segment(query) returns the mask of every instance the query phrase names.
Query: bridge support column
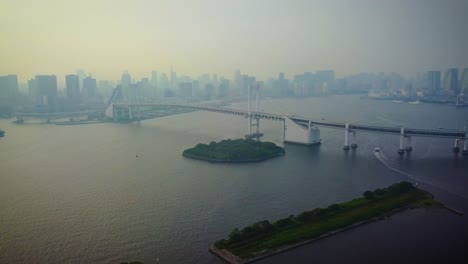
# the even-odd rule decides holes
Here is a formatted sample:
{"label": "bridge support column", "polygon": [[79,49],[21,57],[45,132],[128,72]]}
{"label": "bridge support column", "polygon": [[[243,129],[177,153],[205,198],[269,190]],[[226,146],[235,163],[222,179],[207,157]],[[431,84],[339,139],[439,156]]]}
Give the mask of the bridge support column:
{"label": "bridge support column", "polygon": [[129,119],[131,122],[133,118],[132,113],[132,107],[133,106],[129,105]]}
{"label": "bridge support column", "polygon": [[24,123],[24,121],[23,117],[17,117],[16,119],[16,123],[20,124]]}
{"label": "bridge support column", "polygon": [[350,149],[350,146],[348,144],[349,128],[349,124],[347,123],[346,122],[345,129],[345,140],[344,144],[343,149],[344,150],[346,151]]}
{"label": "bridge support column", "polygon": [[468,156],[468,132],[466,135],[465,133],[464,144],[462,153],[464,156]]}
{"label": "bridge support column", "polygon": [[259,127],[260,119],[257,115],[256,120],[256,129],[257,141],[258,139],[260,134]]}
{"label": "bridge support column", "polygon": [[112,117],[114,122],[118,121],[117,120],[117,117],[116,108],[114,104],[112,104]]}
{"label": "bridge support column", "polygon": [[411,136],[407,136],[407,146],[405,147],[405,151],[410,152],[412,151],[411,140]]}
{"label": "bridge support column", "polygon": [[455,139],[454,148],[453,146],[453,151],[454,153],[458,153],[460,149],[459,148],[459,139],[457,139],[459,138]]}
{"label": "bridge support column", "polygon": [[405,151],[403,147],[403,143],[405,135],[404,133],[404,129],[402,126],[400,133],[400,142],[398,152],[400,155],[404,154]]}
{"label": "bridge support column", "polygon": [[141,119],[140,110],[140,106],[137,106],[137,118],[139,122]]}
{"label": "bridge support column", "polygon": [[353,131],[351,132],[353,136],[353,144],[352,142],[351,147],[352,149],[356,149],[358,145],[357,146],[356,135],[356,131]]}

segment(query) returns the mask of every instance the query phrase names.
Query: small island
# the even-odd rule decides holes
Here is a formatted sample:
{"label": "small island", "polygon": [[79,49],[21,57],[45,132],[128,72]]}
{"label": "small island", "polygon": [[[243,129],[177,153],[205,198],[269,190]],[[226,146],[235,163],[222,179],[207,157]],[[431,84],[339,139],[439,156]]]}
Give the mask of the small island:
{"label": "small island", "polygon": [[212,162],[229,162],[233,163],[254,162],[261,161],[280,156],[285,154],[285,150],[282,148],[271,142],[263,142],[250,139],[236,139],[234,140],[229,139],[218,142],[212,142],[209,144],[197,144],[194,148],[186,149],[182,154],[184,157]]}
{"label": "small island", "polygon": [[241,229],[235,229],[230,233],[228,238],[220,240],[210,246],[209,251],[229,263],[249,263],[314,241],[334,234],[384,217],[409,208],[432,207],[444,207],[441,203],[434,200],[431,194],[418,188],[407,182],[401,182],[382,189],[364,192],[363,197],[338,204],[333,204],[325,208],[317,208],[311,211],[305,211],[296,216],[292,215],[286,218],[270,223],[267,219]]}

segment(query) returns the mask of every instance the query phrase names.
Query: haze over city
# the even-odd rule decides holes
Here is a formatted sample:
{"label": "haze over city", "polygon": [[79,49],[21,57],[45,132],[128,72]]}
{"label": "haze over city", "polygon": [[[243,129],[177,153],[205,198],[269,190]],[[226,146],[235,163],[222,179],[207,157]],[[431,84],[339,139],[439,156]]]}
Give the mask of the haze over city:
{"label": "haze over city", "polygon": [[168,72],[172,64],[179,73],[194,76],[210,72],[230,78],[236,68],[262,79],[284,72],[289,76],[298,73],[323,69],[334,69],[338,77],[364,72],[398,72],[404,76],[430,70],[441,70],[451,67],[467,67],[468,55],[465,49],[468,42],[467,23],[468,2],[463,0],[437,1],[430,0],[400,1],[175,1],[56,1],[52,0],[36,1],[15,1],[3,1],[0,10],[0,30],[2,37],[0,44],[0,74],[17,74],[20,81],[24,82],[36,74],[54,74],[63,75],[83,69],[99,79],[118,80],[122,71],[127,70],[136,78],[146,77],[152,69]]}
{"label": "haze over city", "polygon": [[155,263],[260,264],[413,263],[468,263],[468,220],[468,14],[468,0],[295,0],[289,1],[267,0],[236,1],[128,0],[9,0],[0,2],[0,263],[35,263],[144,264]]}

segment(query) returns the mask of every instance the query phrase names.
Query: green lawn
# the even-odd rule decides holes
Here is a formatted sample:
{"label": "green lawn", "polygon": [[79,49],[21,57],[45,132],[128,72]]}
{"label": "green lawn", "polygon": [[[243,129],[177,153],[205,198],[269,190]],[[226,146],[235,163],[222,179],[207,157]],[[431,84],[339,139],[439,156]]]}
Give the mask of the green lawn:
{"label": "green lawn", "polygon": [[233,230],[227,239],[220,240],[215,243],[216,247],[227,250],[236,255],[242,258],[249,258],[267,251],[283,246],[300,242],[304,240],[312,239],[335,230],[346,227],[359,222],[367,220],[387,214],[397,209],[402,209],[408,207],[422,207],[441,206],[441,204],[432,199],[432,196],[428,193],[415,187],[411,184],[407,182],[402,182],[390,186],[384,189],[378,189],[372,192],[367,190],[364,197],[355,199],[344,203],[331,205],[327,208],[319,208],[301,213],[297,216],[290,216],[272,223],[266,220],[254,224],[240,230],[238,229]]}

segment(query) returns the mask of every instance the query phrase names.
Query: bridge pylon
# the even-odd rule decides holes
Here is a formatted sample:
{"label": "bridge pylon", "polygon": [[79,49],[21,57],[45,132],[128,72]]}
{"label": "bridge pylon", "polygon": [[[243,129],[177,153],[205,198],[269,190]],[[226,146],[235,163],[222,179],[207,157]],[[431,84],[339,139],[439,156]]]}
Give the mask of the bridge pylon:
{"label": "bridge pylon", "polygon": [[[263,136],[263,133],[260,133],[260,118],[258,114],[260,112],[260,108],[259,95],[260,87],[258,83],[256,83],[254,89],[256,97],[256,112],[252,114],[252,106],[251,93],[252,95],[251,85],[248,86],[248,111],[247,115],[248,121],[248,134],[245,135],[245,138],[249,139],[256,138],[258,141],[261,136]],[[255,127],[255,132],[253,132],[253,127]]]}

